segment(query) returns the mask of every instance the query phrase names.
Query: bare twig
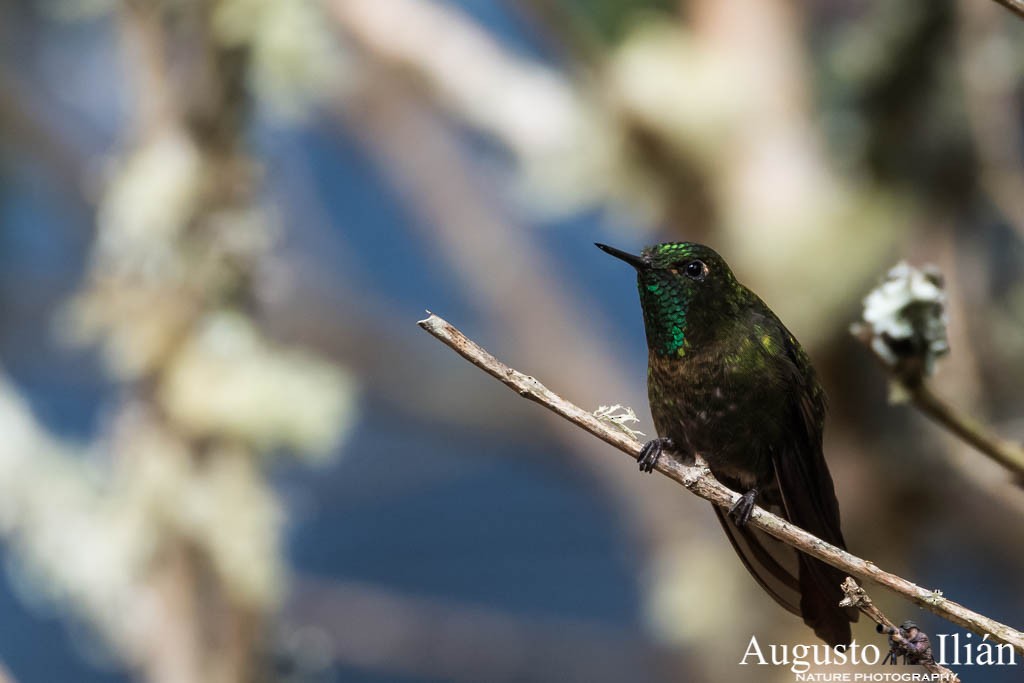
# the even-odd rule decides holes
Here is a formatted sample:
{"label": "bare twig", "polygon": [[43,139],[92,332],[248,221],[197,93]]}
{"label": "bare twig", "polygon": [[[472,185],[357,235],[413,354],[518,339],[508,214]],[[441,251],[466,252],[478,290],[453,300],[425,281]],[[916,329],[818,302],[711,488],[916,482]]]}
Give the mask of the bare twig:
{"label": "bare twig", "polygon": [[[863,588],[851,577],[847,577],[841,587],[846,596],[839,604],[845,607],[855,607],[871,619],[891,633],[897,630],[896,625],[876,606]],[[931,660],[921,662],[921,666],[930,672],[942,675],[942,680],[948,683],[957,683],[961,681],[956,674],[947,668]]]}
{"label": "bare twig", "polygon": [[[756,506],[749,523],[801,551],[855,576],[873,581],[953,623],[981,635],[988,634],[992,640],[1008,644],[1024,654],[1024,633],[971,610],[944,597],[941,591],[925,589],[899,576],[882,570],[872,563],[826,542],[773,514]],[[417,324],[469,361],[524,397],[538,403],[636,459],[640,455],[641,444],[609,426],[587,411],[567,401],[548,389],[535,379],[506,366],[442,318],[432,314]],[[700,461],[695,465],[686,465],[673,458],[662,458],[657,465],[657,470],[685,487],[693,493],[721,507],[730,507],[740,498],[740,494],[724,486],[712,476],[709,469]]]}

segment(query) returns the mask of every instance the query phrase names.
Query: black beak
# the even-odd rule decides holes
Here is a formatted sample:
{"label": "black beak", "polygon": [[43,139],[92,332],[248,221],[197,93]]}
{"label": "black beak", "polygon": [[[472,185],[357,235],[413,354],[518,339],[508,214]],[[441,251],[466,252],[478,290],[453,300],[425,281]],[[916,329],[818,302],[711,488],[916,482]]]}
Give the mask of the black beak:
{"label": "black beak", "polygon": [[594,243],[598,248],[612,256],[624,261],[638,270],[644,270],[649,268],[649,264],[645,260],[640,257],[601,243]]}

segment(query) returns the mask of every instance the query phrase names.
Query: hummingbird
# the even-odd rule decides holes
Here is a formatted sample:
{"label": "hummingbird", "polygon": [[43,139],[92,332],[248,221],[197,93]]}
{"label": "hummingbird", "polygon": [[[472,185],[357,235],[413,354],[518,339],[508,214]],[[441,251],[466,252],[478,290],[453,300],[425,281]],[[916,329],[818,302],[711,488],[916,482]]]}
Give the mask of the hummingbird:
{"label": "hummingbird", "polygon": [[837,498],[821,444],[826,408],[825,396],[808,356],[794,336],[759,297],[737,280],[723,258],[709,247],[689,241],[650,245],[637,256],[600,243],[595,246],[635,268],[648,346],[648,397],[658,437],[645,443],[638,461],[641,471],[651,472],[665,451],[689,464],[700,454],[716,478],[730,488],[744,493],[728,512],[717,506],[713,508],[731,544],[754,579],[779,605],[799,617],[829,645],[849,644],[857,610],[839,607],[844,573],[799,551],[748,524],[755,503],[832,544],[845,549]]}

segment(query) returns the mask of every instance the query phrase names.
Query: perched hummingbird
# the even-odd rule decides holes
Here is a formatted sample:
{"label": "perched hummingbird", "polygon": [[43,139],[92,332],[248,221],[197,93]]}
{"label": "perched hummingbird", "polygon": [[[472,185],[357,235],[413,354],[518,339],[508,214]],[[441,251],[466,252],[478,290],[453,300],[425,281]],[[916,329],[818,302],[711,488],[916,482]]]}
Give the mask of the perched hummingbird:
{"label": "perched hummingbird", "polygon": [[834,545],[845,548],[833,483],[821,448],[826,398],[808,357],[787,328],[757,295],[738,282],[722,257],[706,245],[684,242],[648,246],[638,257],[600,243],[595,246],[635,267],[649,350],[648,391],[651,411],[659,438],[646,442],[639,460],[640,470],[650,472],[664,449],[687,461],[699,453],[719,481],[744,495],[729,512],[713,507],[736,552],[760,586],[785,609],[799,616],[823,640],[832,645],[849,644],[857,610],[840,608],[842,573],[747,524],[755,503]]}

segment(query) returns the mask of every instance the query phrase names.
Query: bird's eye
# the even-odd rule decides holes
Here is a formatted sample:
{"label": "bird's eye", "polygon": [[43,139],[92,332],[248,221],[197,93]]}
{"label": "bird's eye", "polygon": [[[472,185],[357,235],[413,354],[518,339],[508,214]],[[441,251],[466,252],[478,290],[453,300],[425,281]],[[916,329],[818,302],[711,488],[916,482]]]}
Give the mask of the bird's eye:
{"label": "bird's eye", "polygon": [[704,280],[708,273],[708,267],[702,260],[694,260],[687,263],[684,268],[685,275],[692,279],[699,281]]}

